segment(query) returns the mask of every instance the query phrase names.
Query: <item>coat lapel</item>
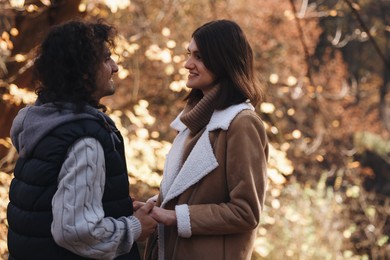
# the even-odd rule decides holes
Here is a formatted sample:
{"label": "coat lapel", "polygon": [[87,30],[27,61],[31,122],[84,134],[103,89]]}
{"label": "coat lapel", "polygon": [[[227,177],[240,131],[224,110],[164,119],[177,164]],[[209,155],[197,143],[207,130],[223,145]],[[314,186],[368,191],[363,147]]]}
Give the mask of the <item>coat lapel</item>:
{"label": "coat lapel", "polygon": [[173,183],[180,170],[180,168],[185,141],[189,133],[189,129],[185,129],[177,135],[172,145],[172,147],[166,159],[164,167],[164,175],[160,187],[160,192],[162,196],[164,202]]}
{"label": "coat lapel", "polygon": [[247,103],[243,103],[229,107],[224,110],[214,112],[206,129],[197,142],[186,160],[180,169],[182,155],[186,138],[189,134],[189,130],[180,120],[180,115],[172,122],[171,127],[179,131],[179,133],[173,142],[171,150],[166,159],[166,163],[164,169],[164,177],[162,183],[161,182],[162,207],[172,199],[181,194],[191,186],[196,183],[218,166],[209,137],[209,132],[218,129],[227,130],[231,122],[238,113],[245,109],[249,109],[254,110],[253,106]]}
{"label": "coat lapel", "polygon": [[[177,154],[173,153],[169,160],[173,167],[167,166],[167,171],[170,175],[166,180],[163,190],[163,198],[162,207],[169,201],[182,193],[191,186],[193,185],[218,166],[217,161],[210,143],[208,130],[204,132],[199,139],[178,173],[178,159]],[[184,142],[188,134],[186,133],[184,138],[180,138]],[[179,157],[182,153],[182,149],[178,150]],[[170,160],[172,159],[177,161],[175,162]],[[187,128],[186,132],[190,132]]]}

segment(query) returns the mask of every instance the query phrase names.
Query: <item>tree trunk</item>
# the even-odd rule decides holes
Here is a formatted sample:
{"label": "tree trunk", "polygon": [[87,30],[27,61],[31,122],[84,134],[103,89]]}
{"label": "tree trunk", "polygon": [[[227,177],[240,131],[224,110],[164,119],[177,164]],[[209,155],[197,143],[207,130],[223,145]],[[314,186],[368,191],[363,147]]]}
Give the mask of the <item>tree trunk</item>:
{"label": "tree trunk", "polygon": [[[48,7],[42,5],[41,1],[38,0],[34,1],[29,1],[29,4],[36,4],[40,9],[36,12],[29,13],[26,11],[20,11],[14,10],[14,23],[19,32],[17,37],[11,38],[14,47],[11,54],[11,58],[18,54],[28,55],[27,60],[31,60],[30,57],[34,55],[33,51],[43,38],[51,26],[78,17],[81,15],[78,9],[81,0],[62,0],[52,1],[52,5]],[[3,89],[1,94],[9,94],[9,90],[7,86],[12,83],[17,85],[18,87],[33,90],[33,87],[31,83],[32,75],[31,69],[26,66],[27,63],[11,61],[6,61],[7,73],[4,78],[5,86],[1,86]],[[9,136],[10,127],[14,118],[19,110],[24,104],[19,105],[4,99],[0,101],[0,109],[1,113],[0,118],[0,139],[4,139]],[[0,144],[0,159],[5,156],[9,148],[4,144]]]}

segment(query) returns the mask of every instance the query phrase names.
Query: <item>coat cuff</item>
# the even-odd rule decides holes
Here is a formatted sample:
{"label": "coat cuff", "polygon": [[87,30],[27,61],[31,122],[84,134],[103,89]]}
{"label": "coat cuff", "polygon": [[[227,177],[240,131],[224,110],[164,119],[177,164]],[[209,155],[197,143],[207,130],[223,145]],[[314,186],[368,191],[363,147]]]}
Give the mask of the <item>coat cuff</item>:
{"label": "coat cuff", "polygon": [[190,217],[189,208],[187,204],[181,204],[183,205],[179,205],[175,206],[175,209],[177,221],[178,235],[181,237],[187,238],[191,237],[192,234],[191,229]]}

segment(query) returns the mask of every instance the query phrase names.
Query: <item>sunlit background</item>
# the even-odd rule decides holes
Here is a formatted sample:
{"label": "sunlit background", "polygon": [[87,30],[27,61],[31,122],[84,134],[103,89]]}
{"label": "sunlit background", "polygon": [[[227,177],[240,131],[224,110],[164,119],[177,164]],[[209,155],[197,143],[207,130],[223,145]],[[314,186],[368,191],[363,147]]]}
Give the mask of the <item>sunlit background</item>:
{"label": "sunlit background", "polygon": [[186,49],[194,29],[206,22],[215,19],[233,19],[241,25],[252,45],[255,57],[255,67],[264,87],[265,99],[256,109],[265,122],[270,143],[269,182],[266,201],[254,249],[253,259],[390,259],[389,233],[390,189],[390,0],[277,0],[271,1],[245,0],[160,0],[104,0],[88,1],[74,0],[40,1],[0,0],[0,212],[0,255],[7,260],[7,228],[6,211],[9,185],[17,156],[9,137],[9,130],[13,119],[19,109],[33,102],[36,98],[31,81],[31,68],[36,47],[51,25],[77,17],[94,22],[101,17],[118,29],[113,59],[119,64],[119,71],[115,77],[116,94],[103,100],[109,114],[124,136],[132,197],[143,200],[157,193],[165,158],[175,134],[168,126],[184,105],[183,99],[188,91],[185,85],[187,72],[183,67],[186,57]]}

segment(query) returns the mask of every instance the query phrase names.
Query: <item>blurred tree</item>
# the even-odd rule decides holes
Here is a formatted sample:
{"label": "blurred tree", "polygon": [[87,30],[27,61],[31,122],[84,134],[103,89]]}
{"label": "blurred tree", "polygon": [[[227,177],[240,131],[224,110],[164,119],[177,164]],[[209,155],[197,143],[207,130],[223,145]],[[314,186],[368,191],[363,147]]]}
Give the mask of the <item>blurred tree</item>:
{"label": "blurred tree", "polygon": [[324,30],[321,36],[321,43],[318,47],[317,52],[317,57],[320,58],[320,54],[327,47],[332,46],[332,50],[341,50],[343,54],[344,59],[347,63],[351,81],[356,83],[357,91],[355,91],[355,105],[361,101],[361,96],[364,95],[364,91],[359,91],[362,82],[378,77],[381,81],[377,87],[380,100],[379,107],[381,118],[385,127],[390,131],[390,116],[389,112],[390,108],[389,88],[390,76],[390,30],[389,26],[390,20],[390,2],[381,0],[363,0],[357,1],[345,0],[343,1],[327,1],[320,4],[321,8],[334,14],[330,16],[325,16],[320,19],[322,26]]}
{"label": "blurred tree", "polygon": [[[302,190],[295,186],[283,194],[283,201],[278,201],[282,189],[298,180],[307,193],[304,202],[310,207],[311,200],[318,210],[322,208],[324,188],[316,188],[325,181],[335,191],[334,201],[326,205],[345,205],[345,210],[337,209],[343,219],[331,228],[343,232],[343,241],[338,241],[338,248],[347,239],[351,238],[344,248],[374,256],[378,252],[386,254],[385,244],[389,238],[385,235],[389,228],[385,207],[389,203],[387,198],[365,193],[361,190],[363,177],[375,175],[368,161],[358,161],[354,139],[359,132],[375,134],[381,140],[388,140],[390,132],[386,130],[390,102],[388,82],[390,77],[385,65],[389,58],[389,1],[381,0],[337,1],[310,0],[242,1],[218,0],[164,0],[160,1],[142,0],[44,1],[25,1],[23,7],[13,7],[7,2],[2,1],[0,51],[0,100],[0,146],[10,147],[9,141],[1,140],[8,137],[10,123],[18,109],[30,101],[31,77],[29,70],[35,46],[50,25],[82,14],[87,21],[103,18],[119,29],[115,53],[120,68],[116,76],[117,93],[113,96],[105,98],[104,103],[111,109],[112,117],[121,122],[121,131],[127,136],[126,143],[130,175],[150,188],[158,186],[165,153],[175,134],[168,126],[184,105],[182,101],[188,90],[185,86],[187,73],[183,66],[186,56],[186,49],[193,30],[209,20],[226,18],[236,20],[246,33],[253,47],[256,69],[262,79],[265,91],[265,102],[256,108],[266,122],[268,134],[273,146],[269,173],[272,191],[267,206],[274,211],[266,225],[273,225],[271,218],[283,211],[300,213],[301,205],[282,206],[289,203],[290,193]],[[302,212],[302,223],[306,224],[311,238],[321,223],[322,213]],[[302,245],[317,243],[300,236]],[[280,235],[284,222],[273,226]],[[338,218],[331,209],[325,209],[331,218]],[[367,213],[362,205],[378,209]],[[288,245],[289,250],[294,250],[294,245]],[[294,240],[296,233],[288,234]],[[309,219],[316,220],[309,223],[304,221]],[[368,29],[362,27],[362,20]],[[377,227],[372,233],[372,226]],[[282,232],[293,232],[289,229]]]}
{"label": "blurred tree", "polygon": [[[0,2],[0,8],[2,12],[0,19],[1,42],[0,71],[1,78],[0,83],[0,94],[2,98],[0,101],[0,109],[1,113],[0,122],[0,140],[8,136],[12,121],[17,112],[25,104],[9,93],[14,84],[19,88],[23,89],[34,90],[31,81],[32,75],[30,70],[31,64],[31,60],[34,54],[34,49],[41,40],[50,26],[80,15],[78,8],[81,0],[67,0],[45,1],[30,1],[4,1]],[[9,146],[4,141],[0,145],[0,157],[4,156]],[[20,94],[25,95],[25,91]]]}

